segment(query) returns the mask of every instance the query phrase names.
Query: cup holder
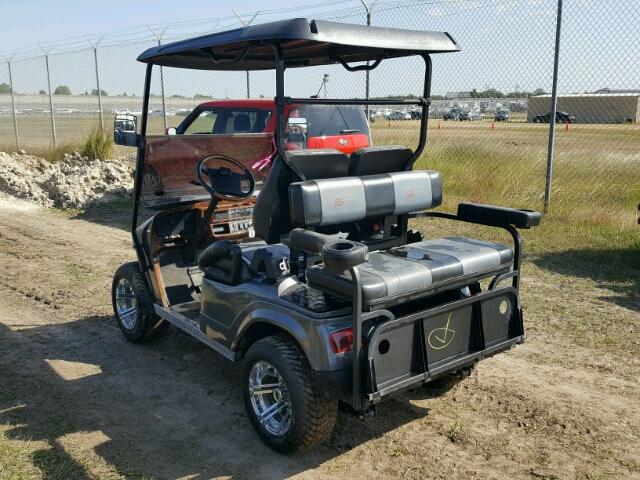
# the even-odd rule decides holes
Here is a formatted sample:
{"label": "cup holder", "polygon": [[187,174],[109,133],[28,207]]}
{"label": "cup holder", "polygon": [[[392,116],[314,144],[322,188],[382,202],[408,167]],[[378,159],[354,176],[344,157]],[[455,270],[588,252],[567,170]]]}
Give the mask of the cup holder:
{"label": "cup holder", "polygon": [[327,245],[327,250],[333,250],[343,252],[349,251],[354,249],[357,248],[355,244],[350,242],[344,241],[340,241],[342,242],[338,242]]}
{"label": "cup holder", "polygon": [[366,262],[368,258],[368,248],[364,245],[360,243],[347,240],[341,240],[335,242],[326,244],[323,249],[323,260],[326,267],[330,270],[337,272],[342,272],[356,265]]}

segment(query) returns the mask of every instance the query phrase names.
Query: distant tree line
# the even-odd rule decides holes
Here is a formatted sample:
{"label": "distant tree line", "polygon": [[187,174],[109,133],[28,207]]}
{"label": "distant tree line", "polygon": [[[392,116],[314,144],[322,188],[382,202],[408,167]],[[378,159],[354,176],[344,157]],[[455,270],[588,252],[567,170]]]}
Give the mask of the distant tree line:
{"label": "distant tree line", "polygon": [[[520,98],[527,98],[534,96],[543,95],[547,93],[541,87],[531,92],[525,91],[517,91],[505,93],[499,90],[492,88],[480,91],[474,88],[474,89],[470,91],[470,98],[511,98],[515,99]],[[372,98],[382,100],[414,100],[420,97],[411,93],[406,95],[392,95],[372,97]],[[441,95],[431,95],[431,98],[435,100],[441,100],[449,98],[447,96]]]}

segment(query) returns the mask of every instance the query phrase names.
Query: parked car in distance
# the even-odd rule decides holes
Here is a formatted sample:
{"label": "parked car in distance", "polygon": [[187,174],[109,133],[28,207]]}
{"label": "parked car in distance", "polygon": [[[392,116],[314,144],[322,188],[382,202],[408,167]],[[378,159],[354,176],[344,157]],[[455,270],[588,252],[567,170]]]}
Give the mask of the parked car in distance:
{"label": "parked car in distance", "polygon": [[[558,111],[556,113],[556,123],[575,123],[576,118],[575,115],[570,114],[566,112]],[[533,119],[533,123],[550,123],[551,113],[549,113],[542,115],[535,116]]]}
{"label": "parked car in distance", "polygon": [[443,120],[459,120],[462,112],[463,111],[459,108],[455,108],[455,107],[448,110],[443,113]]}
{"label": "parked car in distance", "polygon": [[415,109],[417,110],[413,110],[409,111],[409,113],[412,119],[421,119],[422,117],[422,110]]}
{"label": "parked car in distance", "polygon": [[403,111],[393,111],[387,116],[387,120],[411,120],[412,116],[407,112]]}
{"label": "parked car in distance", "polygon": [[510,117],[509,115],[509,111],[500,109],[499,109],[495,111],[494,119],[496,122],[505,121],[509,121]]}
{"label": "parked car in distance", "polygon": [[484,119],[484,115],[479,113],[479,112],[471,110],[465,110],[460,113],[459,118],[460,121],[471,121],[482,120]]}

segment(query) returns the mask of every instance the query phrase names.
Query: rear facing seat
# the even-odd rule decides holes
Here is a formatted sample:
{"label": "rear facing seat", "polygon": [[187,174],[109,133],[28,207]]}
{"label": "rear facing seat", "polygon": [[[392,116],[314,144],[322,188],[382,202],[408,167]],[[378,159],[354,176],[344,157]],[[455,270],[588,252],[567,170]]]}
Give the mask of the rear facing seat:
{"label": "rear facing seat", "polygon": [[[365,305],[377,305],[407,297],[426,295],[448,288],[467,285],[479,279],[508,271],[513,261],[513,250],[505,245],[457,237],[428,240],[370,253],[368,261],[358,266],[363,288],[363,301]],[[292,222],[301,227],[312,228],[358,221],[377,216],[404,215],[440,205],[442,201],[442,188],[439,173],[431,171],[408,171],[359,177],[351,177],[293,183],[288,190]],[[339,272],[331,271],[321,264],[307,268],[306,277],[310,286],[327,291],[339,298],[351,298],[351,278],[349,272]]]}
{"label": "rear facing seat", "polygon": [[[447,287],[464,286],[474,280],[508,271],[513,260],[513,251],[505,245],[456,237],[448,237],[440,239],[428,240],[369,254],[369,261],[358,267],[362,284],[364,305],[376,305],[409,296],[419,296],[442,290]],[[339,298],[351,299],[352,283],[350,272],[336,273],[328,270],[322,266],[314,266],[307,269],[306,276],[310,286],[329,292]]]}

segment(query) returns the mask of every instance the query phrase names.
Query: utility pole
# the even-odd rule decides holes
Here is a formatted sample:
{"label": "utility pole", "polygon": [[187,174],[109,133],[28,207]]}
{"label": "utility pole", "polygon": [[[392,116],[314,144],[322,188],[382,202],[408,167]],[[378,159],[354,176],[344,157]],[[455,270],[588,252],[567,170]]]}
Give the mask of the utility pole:
{"label": "utility pole", "polygon": [[555,139],[556,113],[557,111],[557,90],[559,63],[560,44],[562,21],[562,10],[563,0],[558,0],[557,9],[557,17],[554,60],[553,78],[551,98],[551,107],[548,146],[546,176],[544,200],[544,213],[548,213],[551,196],[551,189],[553,170]]}
{"label": "utility pole", "polygon": [[[163,68],[164,67],[160,66],[160,75],[161,93],[161,97],[163,117],[163,124],[165,131],[168,127],[166,108],[165,99],[164,80],[163,73]],[[166,31],[168,27],[165,27],[159,34],[147,25],[147,29],[154,35],[157,41],[157,45],[160,46],[162,37]]]}
{"label": "utility pole", "polygon": [[[364,0],[360,0],[364,7],[366,12],[366,25],[369,26],[371,25],[371,18],[372,10],[377,1],[378,0],[374,0],[371,4],[367,4]],[[367,101],[370,97],[370,71],[366,69],[366,74],[365,95]],[[365,113],[368,122],[370,119],[369,105],[367,104],[365,107]],[[369,66],[369,62],[367,60],[367,66]]]}
{"label": "utility pole", "polygon": [[[244,21],[240,15],[235,11],[237,10],[232,9],[232,11],[237,18],[240,23],[245,27],[246,27],[252,24],[252,23],[260,12],[258,11],[254,14],[248,22]],[[247,98],[250,98],[250,76],[249,71],[246,71],[246,94]]]}
{"label": "utility pole", "polygon": [[20,148],[19,135],[17,121],[16,113],[15,94],[13,81],[12,76],[12,72],[11,63],[13,56],[9,58],[5,57],[7,61],[9,80],[9,84],[11,96],[12,108],[12,116],[14,129],[16,148],[18,151]]}
{"label": "utility pole", "polygon": [[93,43],[89,38],[85,36],[92,48],[94,53],[94,58],[96,79],[98,102],[99,118],[100,126],[101,130],[104,130],[103,107],[102,106],[101,91],[99,73],[98,63],[97,48],[102,38],[100,38],[97,42]]}
{"label": "utility pole", "polygon": [[49,58],[49,52],[45,50],[41,45],[40,47],[44,54],[46,70],[49,100],[50,112],[51,128],[54,147],[57,147],[57,136],[56,131],[55,116],[52,98],[52,94],[50,77]]}

